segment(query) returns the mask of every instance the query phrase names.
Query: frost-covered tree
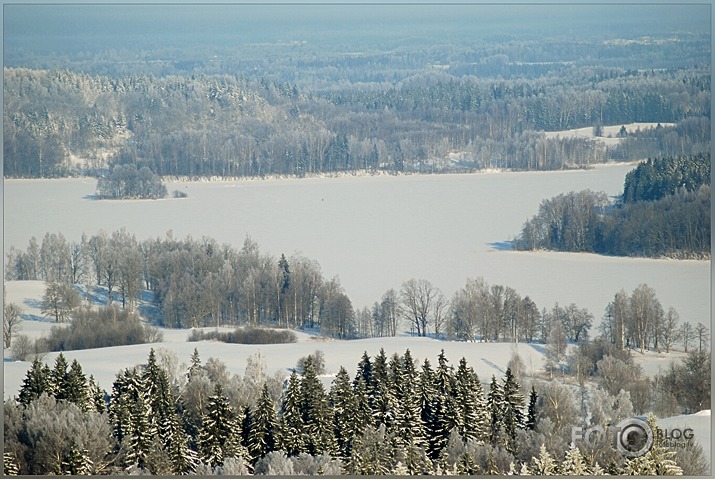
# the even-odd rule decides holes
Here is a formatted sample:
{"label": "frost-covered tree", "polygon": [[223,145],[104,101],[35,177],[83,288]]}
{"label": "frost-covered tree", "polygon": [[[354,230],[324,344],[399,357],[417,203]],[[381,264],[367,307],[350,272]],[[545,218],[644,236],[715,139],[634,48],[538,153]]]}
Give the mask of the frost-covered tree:
{"label": "frost-covered tree", "polygon": [[349,474],[372,475],[380,475],[387,474],[391,469],[391,453],[389,441],[386,434],[386,427],[382,423],[377,429],[369,425],[355,442],[352,454],[347,464],[346,468]]}
{"label": "frost-covered tree", "polygon": [[248,457],[247,451],[241,444],[241,432],[236,414],[224,393],[221,384],[216,384],[214,393],[208,400],[206,411],[203,417],[201,430],[199,434],[199,450],[201,461],[213,467],[222,465],[225,459],[231,457]]}
{"label": "frost-covered tree", "polygon": [[269,393],[268,386],[264,384],[260,397],[254,411],[250,416],[250,429],[248,433],[248,438],[247,445],[250,458],[254,462],[275,449],[275,445],[276,419],[274,405]]}
{"label": "frost-covered tree", "polygon": [[468,366],[465,358],[462,358],[455,374],[454,401],[455,405],[458,411],[456,428],[464,441],[471,439],[484,440],[489,429],[487,409],[482,386],[478,377],[473,368]]}
{"label": "frost-covered tree", "polygon": [[355,396],[350,382],[350,378],[345,368],[341,367],[334,380],[329,395],[329,401],[331,409],[333,413],[333,421],[334,433],[338,448],[338,453],[341,457],[345,458],[349,456],[352,439],[356,436],[355,423],[354,419],[356,406]]}
{"label": "frost-covered tree", "polygon": [[644,455],[628,460],[624,468],[623,473],[630,475],[683,475],[683,470],[675,461],[676,452],[667,449],[664,445],[664,434],[657,425],[655,415],[649,414],[647,420],[649,426],[653,432],[653,442],[652,446]]}
{"label": "frost-covered tree", "polygon": [[542,444],[539,455],[532,459],[532,464],[530,468],[531,472],[535,475],[554,475],[559,473],[558,463],[547,451],[545,447]]}
{"label": "frost-covered tree", "polygon": [[300,452],[307,452],[313,455],[325,452],[334,453],[336,449],[335,438],[333,432],[332,418],[328,402],[328,397],[321,382],[318,378],[311,357],[307,358],[303,375],[300,382],[300,395],[301,399],[299,404],[305,435],[305,444],[306,450]]}
{"label": "frost-covered tree", "polygon": [[523,393],[522,395],[519,383],[512,373],[510,368],[507,368],[503,382],[502,388],[504,400],[506,404],[504,423],[505,423],[505,430],[510,440],[509,449],[513,451],[514,442],[516,439],[516,430],[525,428],[525,419],[523,410],[525,406]]}
{"label": "frost-covered tree", "polygon": [[567,451],[566,450],[565,456],[560,468],[560,474],[565,475],[589,475],[590,471],[579,448],[572,443]]}
{"label": "frost-covered tree", "polygon": [[279,438],[277,448],[284,451],[289,455],[296,455],[307,450],[306,448],[307,440],[301,409],[301,396],[300,379],[294,371],[289,378],[287,387],[282,398],[279,414]]}
{"label": "frost-covered tree", "polygon": [[69,320],[71,312],[77,308],[81,302],[79,294],[69,283],[57,282],[48,282],[43,296],[41,310],[43,315],[54,318],[57,323]]}

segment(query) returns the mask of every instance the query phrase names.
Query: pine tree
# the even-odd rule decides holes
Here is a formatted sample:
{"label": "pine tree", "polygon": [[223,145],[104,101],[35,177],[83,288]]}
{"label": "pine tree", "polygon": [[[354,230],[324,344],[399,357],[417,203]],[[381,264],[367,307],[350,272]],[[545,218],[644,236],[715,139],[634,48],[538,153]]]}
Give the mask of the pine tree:
{"label": "pine tree", "polygon": [[306,447],[307,440],[301,410],[301,397],[300,380],[294,370],[289,378],[288,385],[281,402],[281,408],[279,414],[279,445],[278,449],[284,450],[289,456],[294,456],[306,451]]}
{"label": "pine tree", "polygon": [[247,452],[240,442],[240,430],[237,420],[236,414],[223,393],[221,385],[217,383],[214,390],[214,394],[209,398],[206,412],[203,417],[202,426],[199,436],[199,447],[201,461],[213,467],[222,465],[225,459],[229,457],[247,457]]}
{"label": "pine tree", "polygon": [[[408,456],[415,453],[426,444],[424,424],[421,415],[421,403],[418,382],[418,376],[409,350],[407,350],[401,359],[399,368],[396,368],[393,374],[393,385],[396,408],[394,430],[399,442]],[[406,459],[406,466],[412,471],[415,465],[412,460]]]}
{"label": "pine tree", "polygon": [[255,412],[251,416],[251,424],[248,436],[248,452],[253,463],[275,449],[275,434],[276,422],[274,406],[269,393],[268,386],[264,384],[260,397],[256,406]]}
{"label": "pine tree", "polygon": [[23,381],[23,384],[20,390],[18,399],[21,404],[25,406],[29,405],[32,401],[38,398],[43,393],[52,394],[51,383],[50,377],[51,373],[50,368],[38,358],[35,358]]}

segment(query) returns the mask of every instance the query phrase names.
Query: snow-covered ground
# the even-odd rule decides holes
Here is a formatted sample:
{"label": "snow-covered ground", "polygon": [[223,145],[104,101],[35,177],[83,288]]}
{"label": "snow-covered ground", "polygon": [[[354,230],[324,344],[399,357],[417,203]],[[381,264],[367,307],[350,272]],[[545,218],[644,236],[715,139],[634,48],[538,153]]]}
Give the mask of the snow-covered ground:
{"label": "snow-covered ground", "polygon": [[664,308],[675,307],[683,321],[710,323],[710,261],[603,257],[589,254],[509,251],[509,240],[519,233],[524,221],[537,213],[540,201],[571,190],[589,189],[615,195],[622,191],[625,174],[634,166],[621,164],[584,171],[488,173],[441,175],[384,176],[226,181],[222,182],[175,182],[167,185],[169,190],[180,189],[189,195],[182,199],[119,201],[97,201],[86,198],[94,193],[96,181],[88,178],[49,180],[5,180],[4,185],[4,251],[13,246],[24,249],[33,234],[40,242],[46,232],[62,232],[68,240],[78,241],[83,233],[96,234],[101,228],[108,232],[124,227],[139,239],[164,236],[171,229],[175,238],[209,236],[240,249],[247,234],[274,257],[298,252],[319,262],[326,278],[338,276],[355,307],[370,307],[389,288],[399,289],[405,280],[425,278],[450,298],[456,290],[463,287],[467,278],[483,277],[488,283],[512,286],[523,296],[528,295],[541,308],[574,303],[589,310],[599,321],[606,306],[620,288],[630,292],[643,282],[654,288]]}
{"label": "snow-covered ground", "polygon": [[[607,146],[616,146],[623,138],[618,136],[622,126],[626,126],[626,130],[629,134],[639,130],[643,130],[656,127],[659,123],[629,123],[631,124],[602,126],[602,134],[599,138],[593,135],[593,127],[587,127],[575,129],[557,131],[545,132],[546,138],[588,138],[596,140]],[[661,126],[674,126],[674,123],[661,123]]]}
{"label": "snow-covered ground", "polygon": [[[456,364],[464,356],[484,383],[493,375],[502,377],[513,353],[517,352],[525,365],[527,377],[543,370],[545,358],[543,344],[476,343],[452,342],[413,337],[405,334],[394,338],[378,338],[350,341],[332,340],[297,331],[298,342],[279,345],[236,345],[210,341],[188,342],[189,330],[162,329],[164,341],[159,343],[65,352],[69,362],[77,358],[86,373],[95,377],[103,389],[110,390],[116,375],[121,369],[145,362],[151,348],[158,352],[167,351],[177,357],[180,375],[186,368],[195,347],[204,362],[213,356],[226,364],[230,373],[243,375],[249,357],[259,354],[265,363],[268,374],[281,373],[288,375],[298,359],[319,350],[323,352],[326,365],[326,373],[322,378],[325,386],[329,387],[335,374],[343,365],[353,377],[358,362],[364,351],[373,358],[383,347],[388,357],[395,353],[402,354],[408,349],[420,363],[426,358],[434,365],[438,355],[442,349],[452,364]],[[55,323],[41,315],[39,303],[44,291],[44,283],[39,281],[12,281],[6,283],[7,300],[22,306],[23,320],[19,333],[35,338],[44,335]],[[693,439],[702,445],[705,455],[710,458],[711,436],[710,410],[695,414],[659,419],[659,425],[669,430],[691,428],[694,432]],[[5,349],[4,376],[4,398],[16,395],[30,366],[29,362],[12,361],[10,351]],[[634,357],[648,375],[656,374],[671,361],[676,361],[683,357],[683,353],[660,354],[648,352],[644,354],[634,353]],[[43,358],[47,364],[52,365],[59,353],[50,353]]]}
{"label": "snow-covered ground", "polygon": [[659,419],[657,423],[659,427],[665,429],[666,437],[669,437],[672,442],[678,443],[682,443],[685,439],[677,439],[678,433],[685,433],[686,429],[692,429],[692,440],[702,446],[704,455],[712,465],[712,446],[711,427],[712,423],[711,410],[705,410],[694,414],[674,416],[667,418]]}

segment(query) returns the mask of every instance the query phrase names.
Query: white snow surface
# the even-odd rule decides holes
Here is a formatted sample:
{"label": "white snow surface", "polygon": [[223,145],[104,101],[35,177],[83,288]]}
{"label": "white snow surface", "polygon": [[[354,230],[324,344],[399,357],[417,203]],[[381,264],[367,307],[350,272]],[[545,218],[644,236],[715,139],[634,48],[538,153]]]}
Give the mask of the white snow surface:
{"label": "white snow surface", "polygon": [[687,428],[693,429],[693,440],[701,445],[705,456],[712,465],[712,461],[711,410],[704,410],[693,414],[687,415],[681,415],[658,419],[657,423],[659,427],[666,429],[666,434],[670,437],[674,436],[673,430],[677,428],[682,432]]}
{"label": "white snow surface", "polygon": [[682,321],[710,323],[710,261],[605,257],[591,254],[510,251],[508,241],[518,234],[525,220],[537,213],[540,201],[571,190],[589,189],[617,196],[622,191],[624,177],[635,165],[618,164],[577,171],[455,174],[252,180],[168,183],[167,189],[186,191],[188,198],[158,200],[93,200],[96,179],[4,180],[4,252],[12,246],[25,249],[31,236],[41,241],[46,232],[62,232],[69,241],[79,241],[83,231],[92,236],[102,229],[108,233],[123,227],[140,239],[165,236],[170,229],[176,238],[209,236],[240,249],[247,235],[256,241],[262,250],[276,257],[298,253],[318,261],[326,278],[338,276],[354,307],[370,307],[388,288],[399,290],[404,280],[426,278],[449,298],[471,278],[483,277],[489,284],[507,285],[535,301],[539,308],[575,303],[593,313],[598,323],[607,304],[621,288],[630,293],[642,282],[654,288],[664,308],[676,307]]}

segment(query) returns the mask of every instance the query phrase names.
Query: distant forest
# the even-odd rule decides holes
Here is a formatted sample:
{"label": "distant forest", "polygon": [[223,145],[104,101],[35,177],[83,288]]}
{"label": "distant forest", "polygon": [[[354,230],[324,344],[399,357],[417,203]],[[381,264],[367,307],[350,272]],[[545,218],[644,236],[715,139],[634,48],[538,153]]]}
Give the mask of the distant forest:
{"label": "distant forest", "polygon": [[515,243],[516,248],[526,250],[545,249],[561,251],[592,252],[625,256],[709,257],[711,253],[711,204],[710,200],[711,164],[710,153],[691,156],[648,159],[626,175],[623,193],[617,204],[612,204],[605,193],[588,191],[570,192],[542,201],[538,214],[525,223]]}
{"label": "distant forest", "polygon": [[[696,49],[708,45],[701,38],[684,36],[677,41],[620,43],[555,41],[544,44],[530,41],[486,42],[469,49],[463,45],[441,46],[425,52],[405,50],[356,54],[332,51],[329,47],[280,47],[273,45],[235,50],[232,57],[218,56],[214,61],[200,60],[196,50],[142,52],[143,60],[131,61],[129,51],[70,57],[61,67],[38,57],[13,55],[14,65],[4,69],[4,173],[6,177],[53,177],[82,174],[100,176],[118,164],[146,167],[159,176],[222,177],[319,174],[348,171],[427,172],[458,172],[492,168],[526,170],[582,168],[599,162],[694,154],[710,150],[710,73]],[[543,132],[575,128],[628,124],[634,122],[662,123],[660,127],[628,132],[610,147],[588,138],[547,138]]]}

